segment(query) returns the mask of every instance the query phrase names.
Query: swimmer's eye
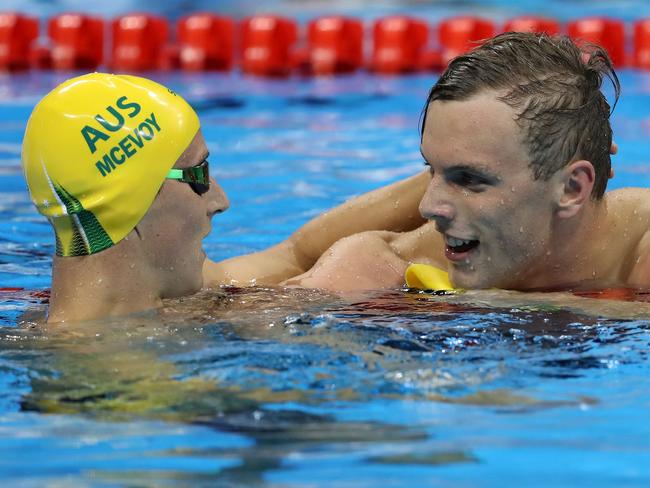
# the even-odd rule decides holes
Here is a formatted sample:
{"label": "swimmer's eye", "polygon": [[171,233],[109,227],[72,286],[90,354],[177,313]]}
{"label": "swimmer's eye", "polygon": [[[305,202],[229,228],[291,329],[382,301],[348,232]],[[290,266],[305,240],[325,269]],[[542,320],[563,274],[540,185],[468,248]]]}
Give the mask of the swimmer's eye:
{"label": "swimmer's eye", "polygon": [[481,192],[485,190],[487,186],[492,183],[491,179],[471,171],[462,169],[454,172],[449,177],[449,181],[454,184],[475,192]]}

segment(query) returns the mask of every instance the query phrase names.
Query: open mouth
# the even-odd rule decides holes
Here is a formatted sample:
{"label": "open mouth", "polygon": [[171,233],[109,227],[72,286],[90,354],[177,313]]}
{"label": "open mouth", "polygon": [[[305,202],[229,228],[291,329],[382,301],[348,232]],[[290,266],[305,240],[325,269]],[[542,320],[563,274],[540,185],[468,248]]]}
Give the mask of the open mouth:
{"label": "open mouth", "polygon": [[460,259],[464,258],[466,254],[477,247],[481,242],[477,240],[468,240],[456,238],[448,235],[445,236],[446,250],[446,254],[449,259]]}

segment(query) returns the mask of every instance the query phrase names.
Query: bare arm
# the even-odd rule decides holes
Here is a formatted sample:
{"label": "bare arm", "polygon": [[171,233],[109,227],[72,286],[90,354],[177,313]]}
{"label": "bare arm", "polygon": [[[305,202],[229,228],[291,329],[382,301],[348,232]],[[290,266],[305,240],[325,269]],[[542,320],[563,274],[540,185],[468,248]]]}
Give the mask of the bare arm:
{"label": "bare arm", "polygon": [[442,253],[443,245],[441,236],[437,231],[433,222],[429,222],[409,232],[370,231],[358,233],[341,239],[324,252],[314,265],[306,272],[283,282],[282,285],[324,289],[336,292],[358,291],[376,289],[398,288],[404,284],[404,273],[409,264],[413,262],[432,265],[442,269],[446,269],[446,261]]}
{"label": "bare arm", "polygon": [[283,285],[322,289],[338,292],[354,291],[400,287],[404,281],[404,273],[409,263],[396,253],[391,244],[399,234],[383,231],[368,231],[349,236],[338,241],[320,257],[314,266],[306,272],[282,283]]}
{"label": "bare arm", "polygon": [[305,272],[312,267],[324,252],[334,243],[344,237],[357,233],[372,230],[409,231],[425,223],[418,210],[419,203],[429,181],[430,177],[427,171],[359,196],[315,218],[301,227],[286,240],[266,250],[248,255],[240,256],[217,263],[206,259],[203,270],[205,287],[226,284],[275,284]]}

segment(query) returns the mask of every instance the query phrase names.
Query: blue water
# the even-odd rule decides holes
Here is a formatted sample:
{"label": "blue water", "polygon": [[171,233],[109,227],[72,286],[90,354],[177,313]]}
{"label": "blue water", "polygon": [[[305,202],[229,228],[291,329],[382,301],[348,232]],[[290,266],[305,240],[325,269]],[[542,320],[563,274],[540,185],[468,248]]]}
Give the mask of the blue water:
{"label": "blue water", "polygon": [[[303,290],[229,289],[167,303],[163,310],[80,328],[45,328],[29,322],[43,314],[43,290],[49,288],[52,241],[51,229],[30,205],[19,166],[21,133],[32,106],[62,75],[28,74],[0,78],[0,286],[24,289],[0,292],[0,475],[5,486],[447,486],[649,486],[650,430],[646,415],[650,406],[650,314],[647,303],[620,303],[583,299],[566,306],[532,303],[520,295],[437,296],[396,290],[341,297]],[[152,75],[188,98],[199,112],[217,176],[231,198],[231,209],[214,220],[214,232],[206,241],[207,255],[216,260],[264,248],[279,241],[311,217],[356,194],[420,171],[418,117],[434,74],[387,79],[363,74],[335,79],[268,81],[229,75],[188,75],[172,73]],[[611,187],[650,186],[650,73],[621,72],[624,94],[612,119],[619,148]]]}

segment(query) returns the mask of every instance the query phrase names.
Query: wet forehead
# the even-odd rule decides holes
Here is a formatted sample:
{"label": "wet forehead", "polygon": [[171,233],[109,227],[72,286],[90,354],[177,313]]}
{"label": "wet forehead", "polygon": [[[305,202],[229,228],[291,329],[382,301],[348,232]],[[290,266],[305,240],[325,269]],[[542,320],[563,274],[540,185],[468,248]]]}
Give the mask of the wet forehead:
{"label": "wet forehead", "polygon": [[421,148],[424,157],[431,164],[446,164],[468,165],[496,170],[503,166],[511,168],[516,163],[528,166],[529,156],[522,142],[522,132],[515,120],[515,114],[512,108],[497,99],[498,94],[494,92],[484,92],[466,100],[460,101],[433,101],[428,108]]}

